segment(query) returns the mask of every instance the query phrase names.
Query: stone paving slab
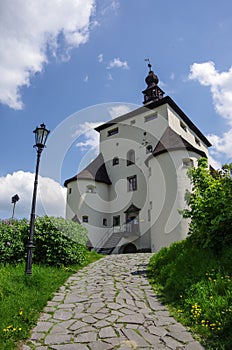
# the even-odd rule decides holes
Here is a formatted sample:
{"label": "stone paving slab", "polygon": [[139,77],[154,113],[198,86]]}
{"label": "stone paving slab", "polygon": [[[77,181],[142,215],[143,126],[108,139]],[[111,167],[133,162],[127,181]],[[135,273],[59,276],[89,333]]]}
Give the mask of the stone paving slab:
{"label": "stone paving slab", "polygon": [[129,349],[158,350],[200,350],[204,349],[181,324],[171,317],[168,310],[159,302],[146,277],[146,267],[152,254],[146,253],[138,253],[140,254],[110,255],[84,268],[69,278],[66,282],[48,303],[42,314],[36,326],[32,331],[31,337],[23,347],[23,350],[105,350],[118,349],[125,350]]}

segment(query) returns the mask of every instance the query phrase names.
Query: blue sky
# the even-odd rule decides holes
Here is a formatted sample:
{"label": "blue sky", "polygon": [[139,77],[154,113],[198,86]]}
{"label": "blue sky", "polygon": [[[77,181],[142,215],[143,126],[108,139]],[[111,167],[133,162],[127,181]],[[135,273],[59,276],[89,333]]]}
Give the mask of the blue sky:
{"label": "blue sky", "polygon": [[19,194],[20,199],[16,207],[16,217],[29,217],[36,156],[33,131],[43,121],[51,131],[47,148],[42,155],[40,186],[42,201],[38,197],[37,214],[63,215],[65,191],[62,186],[65,179],[72,176],[92,158],[96,152],[97,136],[91,129],[97,124],[142,104],[143,98],[141,91],[146,87],[144,79],[148,71],[144,58],[149,57],[155,72],[160,80],[160,86],[180,107],[210,140],[213,145],[211,152],[211,162],[216,167],[223,163],[232,161],[232,43],[231,39],[232,25],[232,4],[230,0],[215,2],[208,0],[185,1],[123,0],[51,0],[15,1],[2,0],[0,6],[0,43],[1,47],[0,62],[1,79],[0,84],[1,146],[0,163],[0,219],[11,216],[12,209],[11,198],[15,193]]}

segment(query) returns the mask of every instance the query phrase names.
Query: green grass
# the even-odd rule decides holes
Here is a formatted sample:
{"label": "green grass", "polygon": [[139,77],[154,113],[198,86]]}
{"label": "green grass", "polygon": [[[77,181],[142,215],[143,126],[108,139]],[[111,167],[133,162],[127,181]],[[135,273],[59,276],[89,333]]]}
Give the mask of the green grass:
{"label": "green grass", "polygon": [[220,256],[215,256],[210,250],[193,248],[187,240],[174,244],[169,248],[164,248],[158,253],[151,258],[148,268],[148,272],[151,283],[155,289],[159,294],[160,298],[169,308],[174,317],[183,324],[191,328],[192,331],[199,336],[202,343],[206,349],[217,350],[230,350],[232,345],[232,247],[228,247],[221,252]]}
{"label": "green grass", "polygon": [[[12,350],[17,349],[19,342],[27,339],[30,335],[31,328],[35,325],[42,310],[46,305],[48,300],[51,300],[54,292],[58,290],[61,285],[66,281],[69,276],[78,270],[83,266],[59,267],[60,268],[33,265],[33,272],[32,276],[25,275],[25,264],[20,264],[15,266],[11,265],[4,266],[0,264],[0,308],[1,312],[0,323],[0,350]],[[88,253],[87,265],[88,264],[100,258],[101,256],[93,252]]]}

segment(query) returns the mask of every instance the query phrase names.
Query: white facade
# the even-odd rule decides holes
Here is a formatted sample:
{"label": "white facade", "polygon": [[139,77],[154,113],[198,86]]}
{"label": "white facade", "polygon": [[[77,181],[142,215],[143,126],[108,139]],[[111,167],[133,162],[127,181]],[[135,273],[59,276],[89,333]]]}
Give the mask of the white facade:
{"label": "white facade", "polygon": [[100,155],[87,168],[72,178],[65,181],[67,189],[67,196],[66,219],[74,218],[86,226],[89,233],[90,245],[96,249],[110,253],[137,251],[157,251],[164,246],[169,246],[172,242],[184,239],[188,231],[188,220],[182,218],[179,209],[185,209],[184,195],[187,189],[190,189],[190,182],[187,176],[187,169],[191,166],[197,166],[197,159],[203,156],[208,157],[209,142],[170,97],[163,97],[147,101],[146,95],[151,86],[144,93],[146,98],[145,106],[102,125],[96,129],[100,134]]}

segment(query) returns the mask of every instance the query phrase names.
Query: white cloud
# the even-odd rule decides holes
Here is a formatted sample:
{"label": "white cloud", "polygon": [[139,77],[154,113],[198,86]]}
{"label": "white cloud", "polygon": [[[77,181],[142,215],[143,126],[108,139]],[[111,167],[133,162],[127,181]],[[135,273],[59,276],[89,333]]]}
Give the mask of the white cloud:
{"label": "white cloud", "polygon": [[129,67],[127,61],[122,61],[118,58],[114,58],[114,59],[110,61],[109,66],[108,64],[107,69],[117,68],[128,69],[129,69]]}
{"label": "white cloud", "polygon": [[86,75],[83,80],[84,82],[88,82],[89,78],[88,75]]}
{"label": "white cloud", "polygon": [[217,113],[226,120],[229,126],[229,130],[221,136],[215,135],[213,134],[207,136],[211,142],[213,146],[211,151],[211,155],[215,157],[226,156],[231,162],[232,156],[232,67],[230,67],[228,71],[222,72],[221,73],[216,70],[214,62],[209,61],[202,63],[194,63],[190,68],[189,79],[193,80],[197,80],[200,84],[205,86],[209,86],[212,96],[214,106]]}
{"label": "white cloud", "polygon": [[113,10],[113,11],[117,13],[117,11],[120,7],[120,4],[118,0],[110,0],[112,1],[106,0],[101,0],[101,2],[99,2],[99,7],[100,5],[102,6],[101,13],[104,16],[109,12]]}
{"label": "white cloud", "polygon": [[219,154],[224,154],[229,162],[232,162],[232,129],[229,129],[227,132],[223,133],[222,137],[217,136],[219,135],[211,134],[207,135],[207,137],[212,144],[211,154],[214,156],[218,157],[221,155]]}
{"label": "white cloud", "polygon": [[97,155],[99,150],[99,133],[93,129],[95,128],[103,123],[104,122],[85,122],[85,123],[78,125],[78,132],[79,138],[83,138],[83,141],[77,141],[76,145],[81,151],[85,151],[90,149],[95,150],[95,154]]}
{"label": "white cloud", "polygon": [[112,118],[113,119],[120,116],[130,112],[133,108],[127,105],[122,105],[124,104],[120,105],[113,106],[108,109],[109,113]]}
{"label": "white cloud", "polygon": [[23,109],[23,103],[21,99],[20,88],[23,86],[29,86],[31,77],[38,72],[42,72],[44,66],[48,61],[48,52],[65,60],[69,59],[69,51],[88,41],[91,24],[91,15],[93,15],[95,10],[95,0],[35,0],[31,1],[17,0],[12,1],[2,0],[0,4],[0,45],[2,49],[0,57],[0,102],[14,109]]}
{"label": "white cloud", "polygon": [[111,74],[109,72],[108,76],[108,80],[112,80],[110,81],[114,80]]}
{"label": "white cloud", "polygon": [[[72,136],[72,138],[74,138],[78,135],[78,139],[76,145],[82,152],[89,151],[91,150],[91,154],[96,156],[99,152],[99,133],[94,129],[105,122],[104,121],[100,121],[98,122],[85,122],[81,124],[79,124],[77,129],[76,131]],[[110,114],[111,118],[115,118],[119,116],[123,115],[129,112],[136,107],[133,105],[117,104],[119,105],[114,105],[108,108],[107,107],[107,112]]]}
{"label": "white cloud", "polygon": [[101,63],[103,62],[103,54],[99,54],[98,57],[98,62]]}
{"label": "white cloud", "polygon": [[170,76],[170,79],[173,80],[175,79],[175,73],[172,72]]}
{"label": "white cloud", "polygon": [[[12,216],[12,211],[13,207],[11,203],[11,197],[17,193],[20,199],[16,204],[15,211],[15,218],[30,218],[31,205],[34,182],[34,174],[29,172],[17,171],[12,174],[8,174],[4,177],[0,177],[0,208],[1,218],[8,218]],[[43,215],[56,216],[56,217],[65,215],[65,204],[66,190],[57,182],[50,178],[39,176],[38,183],[38,188],[36,208],[36,215]]]}
{"label": "white cloud", "polygon": [[226,72],[219,73],[215,68],[214,62],[210,61],[203,63],[194,63],[190,68],[190,73],[189,78],[199,81],[201,85],[210,86],[211,91],[216,112],[224,118],[226,118],[232,127],[232,67]]}

